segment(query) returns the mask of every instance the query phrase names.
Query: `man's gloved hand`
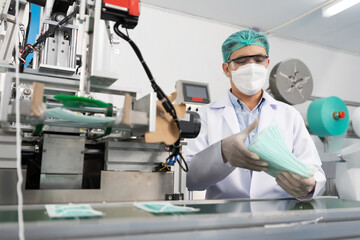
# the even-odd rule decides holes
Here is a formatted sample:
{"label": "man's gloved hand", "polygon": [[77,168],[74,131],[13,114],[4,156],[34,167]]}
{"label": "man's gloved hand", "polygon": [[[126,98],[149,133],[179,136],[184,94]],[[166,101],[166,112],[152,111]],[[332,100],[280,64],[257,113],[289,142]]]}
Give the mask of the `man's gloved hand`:
{"label": "man's gloved hand", "polygon": [[226,138],[222,140],[221,145],[221,149],[224,162],[226,163],[228,162],[231,166],[243,168],[256,171],[268,171],[268,165],[265,161],[259,160],[259,156],[252,152],[248,150],[244,143],[250,132],[254,130],[258,124],[258,119],[255,119],[253,123],[252,123],[245,129],[239,133],[233,135]]}
{"label": "man's gloved hand", "polygon": [[316,182],[314,178],[315,177],[304,178],[296,174],[291,173],[287,172],[282,172],[277,175],[276,182],[288,193],[296,198],[303,197],[305,197],[308,193],[314,189]]}

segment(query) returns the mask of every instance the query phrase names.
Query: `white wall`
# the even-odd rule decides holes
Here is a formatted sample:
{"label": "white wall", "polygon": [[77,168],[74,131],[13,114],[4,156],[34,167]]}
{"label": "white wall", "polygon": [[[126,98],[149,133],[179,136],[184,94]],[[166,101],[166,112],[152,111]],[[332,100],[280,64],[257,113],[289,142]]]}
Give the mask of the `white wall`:
{"label": "white wall", "polygon": [[[175,89],[175,83],[178,79],[205,82],[210,83],[210,96],[215,99],[222,95],[230,86],[229,82],[223,75],[221,66],[222,62],[221,51],[221,44],[230,34],[237,30],[235,28],[201,19],[176,13],[164,11],[153,7],[149,7],[142,5],[139,23],[135,29],[129,32],[130,36],[140,49],[156,80],[166,93],[172,93]],[[150,85],[145,73],[135,55],[127,44],[123,43],[121,51],[123,57],[120,61],[119,66],[123,68],[120,79],[114,85],[120,85],[125,84],[126,86],[133,85],[140,89],[140,95],[143,95],[151,91]]]}
{"label": "white wall", "polygon": [[[174,91],[175,81],[179,79],[206,82],[210,84],[210,93],[213,101],[218,98],[230,87],[229,80],[223,75],[222,68],[221,44],[231,34],[241,29],[236,27],[192,16],[157,8],[142,4],[139,25],[133,30],[129,31],[130,36],[139,47],[156,80],[166,93]],[[345,100],[360,102],[360,95],[358,91],[360,87],[360,79],[357,79],[360,74],[360,57],[352,54],[297,41],[280,38],[269,35],[270,47],[270,70],[278,62],[288,58],[297,58],[303,61],[309,68],[312,73],[314,81],[313,95],[323,97],[335,95]],[[151,90],[149,82],[145,73],[129,45],[125,42],[121,42],[119,62],[120,78],[114,85],[133,87],[143,96]],[[269,87],[267,82],[265,88]]]}

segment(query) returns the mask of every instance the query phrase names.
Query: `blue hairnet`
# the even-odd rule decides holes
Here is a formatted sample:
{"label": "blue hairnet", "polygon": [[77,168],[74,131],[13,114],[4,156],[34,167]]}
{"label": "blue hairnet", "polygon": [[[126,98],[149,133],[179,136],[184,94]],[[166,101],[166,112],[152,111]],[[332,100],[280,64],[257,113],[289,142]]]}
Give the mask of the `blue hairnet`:
{"label": "blue hairnet", "polygon": [[228,61],[231,54],[233,52],[245,46],[253,45],[257,45],[262,47],[266,50],[267,56],[269,53],[269,44],[266,35],[262,33],[254,31],[255,30],[242,30],[231,35],[226,39],[222,46],[223,61],[226,62]]}

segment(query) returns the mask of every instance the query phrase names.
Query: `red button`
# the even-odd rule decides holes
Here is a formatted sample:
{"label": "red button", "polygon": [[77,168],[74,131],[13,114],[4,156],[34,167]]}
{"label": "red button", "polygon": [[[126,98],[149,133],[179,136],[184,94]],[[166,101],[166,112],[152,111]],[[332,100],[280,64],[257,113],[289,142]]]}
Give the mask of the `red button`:
{"label": "red button", "polygon": [[339,111],[341,112],[333,112],[333,118],[336,120],[345,118],[346,115],[344,111]]}
{"label": "red button", "polygon": [[199,102],[203,102],[203,98],[192,97],[192,100],[195,101]]}
{"label": "red button", "polygon": [[344,111],[340,111],[338,114],[338,117],[342,119],[343,117],[344,119],[346,115]]}

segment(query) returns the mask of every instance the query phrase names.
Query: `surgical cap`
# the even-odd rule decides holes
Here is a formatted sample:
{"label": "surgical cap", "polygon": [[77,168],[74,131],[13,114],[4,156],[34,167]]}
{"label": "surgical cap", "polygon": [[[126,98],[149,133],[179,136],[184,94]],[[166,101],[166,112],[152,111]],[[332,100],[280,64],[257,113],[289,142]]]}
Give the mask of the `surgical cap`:
{"label": "surgical cap", "polygon": [[231,35],[226,39],[222,46],[223,61],[226,62],[228,61],[231,54],[233,52],[245,46],[253,45],[257,45],[262,47],[266,50],[267,56],[269,53],[269,44],[266,35],[262,33],[254,31],[255,30],[242,30]]}

